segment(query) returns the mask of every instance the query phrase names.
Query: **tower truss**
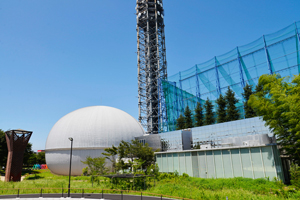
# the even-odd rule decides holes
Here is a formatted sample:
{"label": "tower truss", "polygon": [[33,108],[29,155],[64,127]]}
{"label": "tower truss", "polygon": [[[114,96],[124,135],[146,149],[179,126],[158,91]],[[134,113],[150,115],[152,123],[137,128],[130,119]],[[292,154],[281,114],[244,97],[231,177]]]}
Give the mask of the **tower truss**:
{"label": "tower truss", "polygon": [[160,131],[159,125],[163,123],[163,119],[166,115],[161,103],[159,89],[161,81],[167,78],[167,73],[166,50],[165,45],[164,22],[164,12],[162,0],[136,0],[137,30],[137,48],[138,70],[138,97],[139,117],[139,121],[149,134],[156,134]]}

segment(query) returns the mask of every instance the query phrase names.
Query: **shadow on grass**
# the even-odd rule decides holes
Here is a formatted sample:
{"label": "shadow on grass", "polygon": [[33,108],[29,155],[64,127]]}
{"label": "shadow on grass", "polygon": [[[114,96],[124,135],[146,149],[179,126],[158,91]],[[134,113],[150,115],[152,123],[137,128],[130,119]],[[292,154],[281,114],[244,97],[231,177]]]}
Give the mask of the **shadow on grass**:
{"label": "shadow on grass", "polygon": [[26,180],[34,180],[44,178],[40,176],[35,174],[35,176],[31,176],[26,178]]}

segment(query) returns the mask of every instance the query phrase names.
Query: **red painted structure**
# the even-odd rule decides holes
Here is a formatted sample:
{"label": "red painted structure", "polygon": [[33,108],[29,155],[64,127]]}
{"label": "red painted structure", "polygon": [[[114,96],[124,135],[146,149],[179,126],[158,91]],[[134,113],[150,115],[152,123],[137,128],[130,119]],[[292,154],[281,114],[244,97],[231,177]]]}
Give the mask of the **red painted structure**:
{"label": "red painted structure", "polygon": [[21,176],[23,163],[23,158],[26,147],[30,138],[32,134],[32,131],[27,131],[19,129],[15,130],[11,130],[5,132],[7,144],[8,151],[7,164],[6,166],[5,181],[19,181],[21,180]]}

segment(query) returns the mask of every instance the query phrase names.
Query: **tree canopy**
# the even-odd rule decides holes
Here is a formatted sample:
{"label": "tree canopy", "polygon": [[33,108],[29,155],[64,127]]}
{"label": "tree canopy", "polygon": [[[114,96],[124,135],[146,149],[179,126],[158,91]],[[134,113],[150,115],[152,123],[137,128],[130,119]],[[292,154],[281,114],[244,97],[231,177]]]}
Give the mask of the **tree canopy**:
{"label": "tree canopy", "polygon": [[119,145],[118,147],[114,147],[105,149],[106,153],[102,153],[102,154],[107,156],[110,152],[114,152],[112,153],[118,156],[117,161],[115,165],[116,169],[117,170],[128,169],[128,167],[133,167],[133,165],[139,165],[144,169],[148,167],[153,163],[154,163],[154,152],[152,149],[147,143],[144,145],[137,140],[132,140],[131,143],[127,142],[126,142],[122,140]]}
{"label": "tree canopy", "polygon": [[0,129],[0,166],[2,169],[2,166],[6,166],[8,152],[7,147],[5,135],[5,132],[4,131]]}
{"label": "tree canopy", "polygon": [[222,123],[227,121],[226,114],[226,101],[222,94],[221,93],[219,97],[216,101],[217,107],[216,115],[217,113],[217,121],[218,123]]}
{"label": "tree canopy", "polygon": [[205,110],[205,114],[204,123],[206,125],[214,124],[215,123],[215,119],[213,111],[213,105],[211,101],[210,101],[208,97],[207,100],[205,102],[204,106]]}
{"label": "tree canopy", "polygon": [[186,106],[184,114],[185,128],[193,128],[192,112],[191,111],[189,107],[190,106]]}
{"label": "tree canopy", "polygon": [[278,75],[274,74],[275,75],[262,75],[259,79],[255,94],[251,95],[248,103],[260,117],[261,115],[263,119],[273,132],[277,139],[277,141],[281,148],[283,154],[290,156],[291,159],[298,164],[300,164],[300,94],[300,79],[299,75],[293,77],[292,82],[288,82],[288,78],[282,78]]}
{"label": "tree canopy", "polygon": [[226,103],[226,111],[227,111],[226,115],[227,119],[226,121],[231,121],[238,120],[240,116],[238,109],[235,104],[238,103],[238,99],[235,96],[235,94],[229,86],[227,91],[225,95]]}
{"label": "tree canopy", "polygon": [[199,103],[201,102],[197,102],[197,105],[195,109],[195,125],[196,127],[203,126],[204,124],[204,119],[203,108],[201,104]]}
{"label": "tree canopy", "polygon": [[251,95],[255,93],[254,92],[252,89],[252,86],[248,84],[245,84],[247,85],[243,88],[244,92],[242,93],[244,100],[244,104],[245,118],[249,118],[257,116],[255,112],[252,107],[248,105],[248,102]]}
{"label": "tree canopy", "polygon": [[176,123],[176,130],[181,130],[185,128],[185,119],[183,115],[181,113],[180,116],[177,118]]}

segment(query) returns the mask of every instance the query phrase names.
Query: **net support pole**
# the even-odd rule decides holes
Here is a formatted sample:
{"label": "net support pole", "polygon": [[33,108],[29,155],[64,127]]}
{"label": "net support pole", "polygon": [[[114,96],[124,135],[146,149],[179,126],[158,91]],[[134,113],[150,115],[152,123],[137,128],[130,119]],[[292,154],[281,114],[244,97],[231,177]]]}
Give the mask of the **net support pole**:
{"label": "net support pole", "polygon": [[195,65],[195,69],[196,83],[196,96],[200,102],[201,97],[200,88],[200,87],[198,75],[198,70],[197,65]]}
{"label": "net support pole", "polygon": [[239,49],[240,48],[236,47],[237,51],[237,56],[239,64],[240,79],[242,89],[242,91],[245,86],[245,82],[243,74],[242,66],[241,62],[241,58],[240,54]]}
{"label": "net support pole", "polygon": [[218,68],[216,67],[218,67],[217,63],[217,59],[215,55],[215,67],[216,81],[216,85],[218,97],[219,97],[221,93],[220,84],[219,77]]}
{"label": "net support pole", "polygon": [[178,96],[177,91],[176,82],[174,82],[174,89],[175,93],[174,91],[175,99],[175,103],[174,101],[175,105],[176,106],[174,106],[176,111],[177,117],[178,118],[179,117],[179,113],[178,100]]}
{"label": "net support pole", "polygon": [[298,72],[299,74],[300,72],[300,59],[298,46],[300,43],[300,37],[297,26],[296,22],[293,24],[295,24],[295,28],[296,38],[296,44],[297,58]]}
{"label": "net support pole", "polygon": [[273,72],[270,60],[269,54],[266,43],[265,38],[265,37],[263,34],[264,47],[267,60],[269,72],[269,74],[273,74]]}
{"label": "net support pole", "polygon": [[180,85],[181,99],[180,98],[181,104],[181,111],[183,114],[184,110],[183,95],[182,84],[181,76],[181,72],[179,72],[179,81]]}

